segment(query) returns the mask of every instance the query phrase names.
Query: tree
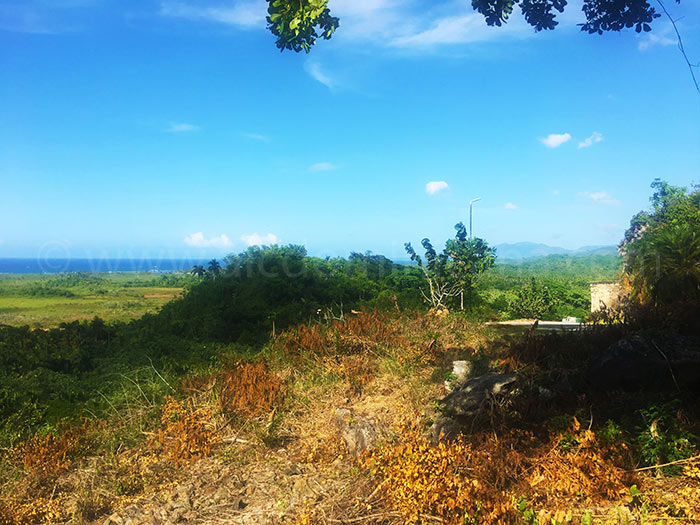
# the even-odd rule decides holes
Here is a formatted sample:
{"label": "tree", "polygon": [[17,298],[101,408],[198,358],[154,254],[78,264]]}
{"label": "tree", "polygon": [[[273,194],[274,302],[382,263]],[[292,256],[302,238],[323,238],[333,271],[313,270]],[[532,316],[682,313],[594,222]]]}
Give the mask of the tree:
{"label": "tree", "polygon": [[700,302],[700,190],[689,193],[686,188],[673,186],[659,179],[655,179],[651,186],[654,192],[650,200],[653,210],[649,212],[643,211],[634,216],[619,250],[625,255],[625,270],[630,280],[634,296],[642,302],[650,302],[656,306],[678,302]]}
{"label": "tree", "polygon": [[494,265],[496,260],[495,249],[490,247],[482,238],[467,238],[466,229],[461,222],[455,225],[456,234],[455,239],[448,240],[442,253],[438,254],[428,238],[424,238],[421,243],[425,251],[426,265],[409,242],[404,245],[409,257],[421,268],[428,283],[428,292],[421,290],[425,300],[435,309],[446,308],[450,297],[460,296],[460,308],[464,309],[464,296],[466,291],[469,306],[473,305],[473,296],[478,276]]}
{"label": "tree", "polygon": [[539,320],[548,314],[552,313],[557,301],[554,296],[547,287],[537,283],[534,277],[532,277],[530,283],[522,287],[516,294],[516,299],[508,307],[516,317],[522,317]]}
{"label": "tree", "polygon": [[194,276],[198,277],[199,278],[203,277],[207,273],[205,268],[201,265],[194,265],[190,273]]}
{"label": "tree", "polygon": [[434,249],[429,239],[424,238],[421,243],[426,252],[425,256],[427,264],[423,265],[422,259],[415,251],[410,242],[404,244],[405,249],[409,256],[419,267],[422,271],[428,283],[428,294],[421,288],[421,293],[426,301],[434,309],[439,310],[447,308],[447,299],[459,293],[459,289],[457,285],[449,280],[446,273],[447,257],[445,253],[438,255]]}
{"label": "tree", "polygon": [[215,277],[219,275],[221,272],[221,266],[219,262],[215,259],[212,259],[208,264],[208,274],[209,274]]}
{"label": "tree", "polygon": [[[339,19],[331,15],[328,5],[328,0],[268,0],[268,29],[277,37],[276,46],[282,51],[288,49],[297,52],[304,51],[308,53],[319,37],[329,40],[340,24]],[[587,21],[581,25],[581,30],[593,34],[602,34],[608,31],[619,31],[626,28],[634,28],[636,32],[650,31],[652,21],[661,16],[650,4],[648,0],[584,0],[582,9]],[[472,7],[485,17],[486,23],[491,26],[500,26],[508,21],[516,5],[519,6],[527,23],[537,31],[554,29],[558,25],[556,13],[563,13],[567,5],[567,0],[472,0]],[[667,14],[664,6],[659,2],[663,10]]]}
{"label": "tree", "polygon": [[445,250],[449,258],[449,272],[454,282],[460,289],[460,309],[464,310],[464,297],[466,292],[469,306],[473,306],[473,296],[478,276],[493,266],[496,260],[496,253],[495,248],[491,248],[482,238],[468,238],[464,224],[460,222],[455,227],[456,237],[447,241]]}

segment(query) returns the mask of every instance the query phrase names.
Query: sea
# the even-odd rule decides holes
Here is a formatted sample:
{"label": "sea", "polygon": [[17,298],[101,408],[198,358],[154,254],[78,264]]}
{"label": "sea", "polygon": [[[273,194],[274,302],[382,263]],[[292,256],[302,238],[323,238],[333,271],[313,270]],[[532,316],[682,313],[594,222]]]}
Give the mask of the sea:
{"label": "sea", "polygon": [[49,274],[78,272],[99,273],[141,272],[162,273],[169,273],[191,269],[194,265],[202,265],[206,267],[209,259],[176,259],[164,258],[152,259],[142,258],[138,259],[130,258],[98,258],[0,258],[0,274]]}

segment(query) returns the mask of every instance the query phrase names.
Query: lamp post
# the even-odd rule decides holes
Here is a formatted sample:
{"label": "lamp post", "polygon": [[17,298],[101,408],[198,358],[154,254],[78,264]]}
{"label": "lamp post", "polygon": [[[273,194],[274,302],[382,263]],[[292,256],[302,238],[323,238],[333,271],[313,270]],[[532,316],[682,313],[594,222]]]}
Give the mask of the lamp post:
{"label": "lamp post", "polygon": [[472,207],[474,202],[481,200],[481,198],[474,198],[476,199],[472,199],[469,203],[470,216],[470,220],[469,237],[471,240],[472,236]]}

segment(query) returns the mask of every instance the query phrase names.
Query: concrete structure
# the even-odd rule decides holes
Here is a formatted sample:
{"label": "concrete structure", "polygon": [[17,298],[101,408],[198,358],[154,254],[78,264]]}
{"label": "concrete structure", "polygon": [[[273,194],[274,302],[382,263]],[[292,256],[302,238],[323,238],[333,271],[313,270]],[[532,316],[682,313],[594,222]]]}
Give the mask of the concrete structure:
{"label": "concrete structure", "polygon": [[620,283],[615,281],[607,281],[605,282],[595,282],[590,284],[591,300],[591,312],[599,311],[604,306],[608,308],[611,308],[617,305],[624,293]]}

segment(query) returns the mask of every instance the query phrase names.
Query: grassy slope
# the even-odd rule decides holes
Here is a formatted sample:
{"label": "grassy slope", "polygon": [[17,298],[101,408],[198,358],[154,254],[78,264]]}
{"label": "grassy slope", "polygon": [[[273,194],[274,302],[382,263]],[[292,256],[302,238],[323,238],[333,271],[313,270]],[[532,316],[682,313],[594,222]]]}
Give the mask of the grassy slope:
{"label": "grassy slope", "polygon": [[153,312],[183,292],[182,282],[172,279],[168,280],[146,273],[123,274],[81,274],[81,278],[66,282],[63,276],[24,275],[18,276],[0,275],[0,323],[15,326],[28,325],[35,328],[47,328],[54,327],[63,322],[92,319],[97,316],[108,322],[115,321],[126,321],[138,318],[149,312]]}
{"label": "grassy slope", "polygon": [[[594,516],[595,522],[626,523],[645,514],[671,524],[675,512],[683,523],[692,512],[680,509],[680,502],[698,500],[674,498],[674,489],[700,491],[700,482],[691,476],[681,477],[673,489],[661,487],[652,476],[638,478],[644,493],[631,503],[628,488],[613,497],[602,497],[597,489],[598,473],[587,474],[588,459],[604,460],[576,444],[589,439],[584,430],[571,430],[574,415],[600,435],[607,431],[605,400],[577,396],[581,392],[558,393],[554,403],[525,397],[512,415],[507,407],[491,407],[488,421],[474,427],[470,439],[477,452],[475,464],[460,464],[459,450],[423,448],[415,463],[405,463],[402,450],[392,456],[392,444],[377,460],[396,470],[394,475],[383,478],[347,459],[335,427],[335,408],[349,408],[359,418],[370,415],[385,424],[397,446],[427,447],[418,435],[397,430],[401,421],[411,421],[420,429],[437,416],[434,401],[441,396],[441,386],[453,359],[472,359],[478,372],[490,363],[500,371],[524,370],[523,380],[555,390],[561,376],[579,370],[587,355],[610,341],[554,339],[542,344],[525,339],[502,344],[504,334],[453,314],[447,318],[407,317],[347,325],[321,337],[308,333],[303,338],[294,332],[265,347],[260,357],[267,360],[272,373],[283,381],[286,397],[270,412],[269,407],[252,417],[226,411],[227,398],[236,398],[242,391],[234,381],[232,390],[221,389],[241,356],[235,348],[222,348],[212,376],[205,374],[180,383],[166,374],[176,394],[151,367],[122,374],[124,396],[112,400],[113,416],[88,432],[89,439],[68,447],[73,464],[64,464],[45,452],[46,442],[35,450],[27,449],[7,457],[0,483],[9,495],[0,505],[0,516],[38,512],[26,522],[37,522],[36,516],[56,508],[62,518],[87,523],[135,503],[141,512],[171,512],[170,507],[154,497],[159,492],[181,497],[164,479],[176,478],[180,487],[199,486],[202,492],[239,493],[248,510],[226,514],[228,501],[219,502],[188,487],[188,496],[200,505],[195,518],[211,512],[212,521],[264,523],[257,512],[270,513],[270,523],[326,523],[347,522],[405,523],[420,501],[428,513],[442,515],[446,522],[463,523],[458,515],[425,503],[427,494],[400,473],[427,470],[423,459],[439,453],[442,461],[470,473],[475,467],[502,483],[495,492],[488,487],[474,495],[507,505],[501,523],[534,523],[529,513],[545,512],[539,523],[547,523],[556,511],[560,523],[586,523],[584,516]],[[151,281],[144,275],[135,286],[124,276],[116,276],[117,284],[92,283],[70,288],[75,297],[29,297],[35,301],[93,304],[95,288],[123,292],[125,300],[149,294]],[[175,394],[185,408],[160,420],[162,394]],[[32,282],[18,280],[2,289],[16,287],[13,304],[20,305]],[[611,488],[623,487],[621,473],[612,469],[602,472]],[[244,490],[217,473],[224,471],[231,478],[244,477],[254,490]],[[535,433],[532,446],[508,433],[524,429]],[[506,457],[511,458],[483,470],[483,453],[495,458]],[[616,450],[626,442],[633,446],[635,436],[615,437]],[[256,380],[244,391],[255,398],[261,383]],[[424,480],[439,484],[443,473],[437,472]],[[312,507],[300,495],[308,484]],[[193,458],[181,453],[188,450],[200,450]],[[516,277],[529,279],[525,269]],[[256,491],[270,496],[255,499]],[[624,409],[637,415],[628,402]],[[493,504],[482,499],[486,511]],[[569,360],[580,353],[582,361]],[[575,375],[568,379],[578,387]],[[578,279],[583,287],[588,277]]]}
{"label": "grassy slope", "polygon": [[[260,356],[268,367],[236,375],[241,366],[234,353],[218,367],[164,389],[180,401],[166,404],[160,421],[161,405],[133,388],[130,396],[114,406],[113,416],[71,440],[39,442],[6,457],[0,483],[7,491],[0,501],[0,514],[36,523],[53,511],[58,521],[101,522],[112,512],[123,521],[145,519],[151,514],[176,522],[181,512],[190,512],[184,518],[215,523],[288,523],[292,524],[379,523],[390,525],[439,522],[433,518],[413,522],[415,510],[454,524],[464,524],[464,509],[473,515],[473,523],[554,523],[630,523],[645,519],[667,523],[693,522],[700,483],[691,473],[671,481],[645,473],[630,476],[614,465],[631,468],[623,443],[634,441],[611,433],[605,419],[612,414],[599,399],[557,390],[555,400],[544,404],[530,384],[556,389],[563,370],[569,372],[571,384],[578,388],[580,361],[619,334],[593,333],[579,340],[569,333],[533,339],[516,333],[513,339],[499,329],[470,322],[460,315],[395,317],[367,313],[321,327],[319,331],[290,330],[266,347]],[[419,435],[438,414],[435,403],[453,359],[472,359],[477,374],[490,365],[501,371],[522,370],[523,394],[511,404],[490,406],[479,420],[469,421],[468,445],[431,446]],[[369,461],[354,461],[342,445],[335,421],[337,407],[352,411],[352,425],[375,419],[386,429],[385,443]],[[266,396],[274,384],[283,384],[280,397]],[[454,513],[441,503],[458,499]],[[159,378],[137,381],[143,388]],[[498,520],[484,517],[497,508]],[[60,453],[65,450],[72,463],[66,464]],[[465,491],[460,500],[453,482]],[[177,510],[183,498],[191,503]],[[643,492],[628,489],[634,482]]]}

